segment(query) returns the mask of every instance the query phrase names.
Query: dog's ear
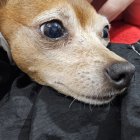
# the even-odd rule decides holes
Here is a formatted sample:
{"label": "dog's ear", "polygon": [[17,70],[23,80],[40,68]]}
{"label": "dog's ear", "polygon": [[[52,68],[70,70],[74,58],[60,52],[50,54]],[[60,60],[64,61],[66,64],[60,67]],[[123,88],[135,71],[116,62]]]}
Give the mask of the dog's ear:
{"label": "dog's ear", "polygon": [[0,8],[6,5],[6,4],[8,0],[0,0]]}

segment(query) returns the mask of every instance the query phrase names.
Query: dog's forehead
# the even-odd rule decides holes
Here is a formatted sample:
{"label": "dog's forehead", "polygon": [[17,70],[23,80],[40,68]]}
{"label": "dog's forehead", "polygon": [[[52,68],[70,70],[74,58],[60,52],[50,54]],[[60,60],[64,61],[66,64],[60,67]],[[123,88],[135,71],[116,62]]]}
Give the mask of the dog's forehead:
{"label": "dog's forehead", "polygon": [[83,27],[84,27],[89,24],[91,23],[89,22],[94,22],[95,17],[96,13],[96,12],[92,6],[86,1],[82,0],[70,0],[72,1],[68,1],[71,3],[72,7],[74,10],[77,17],[77,20],[78,18],[80,22]]}
{"label": "dog's forehead", "polygon": [[[46,11],[46,12],[53,9],[57,9],[61,7],[61,9],[65,8],[66,9],[65,14],[72,12],[70,11],[74,11],[74,12],[82,26],[85,26],[94,19],[92,18],[96,13],[96,12],[90,4],[85,0],[50,0],[9,0],[8,4],[10,7],[10,9],[12,9],[13,13],[16,12],[13,15],[15,18],[20,20],[20,22],[24,22],[26,24],[25,22],[27,21],[29,24],[29,20],[35,19],[34,18],[38,15]],[[22,19],[18,18],[21,17]],[[11,8],[12,6],[13,8]]]}

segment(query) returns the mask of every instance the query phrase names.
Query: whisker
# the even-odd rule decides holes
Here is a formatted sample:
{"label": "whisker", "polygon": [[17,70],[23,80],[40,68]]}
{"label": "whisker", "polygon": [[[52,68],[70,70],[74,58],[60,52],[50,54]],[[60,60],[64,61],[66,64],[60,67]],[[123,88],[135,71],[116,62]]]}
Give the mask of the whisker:
{"label": "whisker", "polygon": [[74,100],[70,103],[69,107],[70,109],[72,105],[76,99],[72,99]]}
{"label": "whisker", "polygon": [[92,106],[93,105],[89,104],[89,109],[92,113]]}

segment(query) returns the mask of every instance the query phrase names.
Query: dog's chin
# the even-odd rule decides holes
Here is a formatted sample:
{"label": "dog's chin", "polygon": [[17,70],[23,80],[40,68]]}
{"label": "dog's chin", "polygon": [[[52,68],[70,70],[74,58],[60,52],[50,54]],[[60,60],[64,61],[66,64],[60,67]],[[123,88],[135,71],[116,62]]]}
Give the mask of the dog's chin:
{"label": "dog's chin", "polygon": [[79,101],[81,101],[88,104],[95,105],[100,105],[107,104],[113,100],[116,96],[117,95],[110,95],[108,96],[99,97],[97,96],[98,97],[93,96],[89,97],[91,96],[83,96],[73,97]]}
{"label": "dog's chin", "polygon": [[76,96],[78,95],[73,95],[73,97],[79,101],[81,101],[88,104],[96,105],[100,105],[107,104],[113,100],[116,96],[121,94],[125,91],[126,91],[127,88],[125,88],[119,91],[116,91],[112,92],[104,93],[104,96],[103,93],[101,97],[101,95],[99,96],[88,96],[84,95],[86,96],[82,95],[80,95]]}
{"label": "dog's chin", "polygon": [[109,92],[102,94],[102,97],[100,92],[100,96],[88,96],[84,95],[86,96],[80,95],[77,96],[73,95],[73,97],[79,101],[81,101],[88,104],[95,105],[101,105],[110,103],[116,96],[121,94],[125,92],[123,91],[126,91],[127,88],[125,88],[119,91],[117,90],[116,92],[115,89],[113,93],[112,91],[110,92]]}
{"label": "dog's chin", "polygon": [[[96,95],[93,95],[87,96],[87,94],[83,95],[83,94],[81,95],[80,93],[78,94],[72,91],[64,90],[63,91],[63,92],[59,90],[59,92],[67,96],[69,96],[73,98],[75,100],[77,100],[84,103],[94,105],[101,105],[110,103],[117,95],[119,95],[125,91],[127,89],[124,89],[120,91],[109,92],[101,94],[100,92],[99,96],[100,95],[99,97],[97,93]],[[68,94],[65,94],[66,93]]]}
{"label": "dog's chin", "polygon": [[115,90],[114,88],[114,91],[110,90],[106,91],[102,91],[102,93],[96,93],[96,96],[94,92],[93,96],[92,94],[88,95],[86,93],[84,94],[78,93],[73,90],[72,90],[65,85],[61,83],[60,85],[60,83],[55,87],[57,88],[53,87],[53,88],[58,91],[58,92],[67,96],[71,96],[70,97],[74,98],[74,100],[78,100],[78,101],[93,105],[100,105],[107,104],[113,100],[116,96],[121,94],[122,93],[127,89],[125,88],[121,90]]}

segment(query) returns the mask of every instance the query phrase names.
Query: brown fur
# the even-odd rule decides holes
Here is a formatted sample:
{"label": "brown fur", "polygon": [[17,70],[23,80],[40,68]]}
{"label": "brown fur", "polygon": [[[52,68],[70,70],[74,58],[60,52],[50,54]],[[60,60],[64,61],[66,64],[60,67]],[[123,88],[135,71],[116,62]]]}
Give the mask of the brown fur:
{"label": "brown fur", "polygon": [[[15,62],[20,69],[29,75],[32,79],[41,84],[50,86],[54,88],[63,94],[71,96],[81,101],[93,104],[101,104],[100,102],[92,100],[86,99],[86,97],[93,96],[104,96],[108,95],[110,91],[118,92],[110,86],[109,82],[105,78],[104,69],[115,62],[121,62],[126,61],[107,49],[106,46],[109,40],[102,39],[100,35],[105,25],[109,24],[106,18],[99,15],[96,12],[89,3],[85,0],[11,0],[7,1],[3,0],[0,3],[1,8],[0,11],[0,31],[5,37],[9,44],[12,54],[12,56]],[[62,38],[61,40],[53,41],[43,36],[40,31],[40,26],[49,20],[49,16],[61,20],[64,25],[67,29],[68,33],[67,37]]]}

